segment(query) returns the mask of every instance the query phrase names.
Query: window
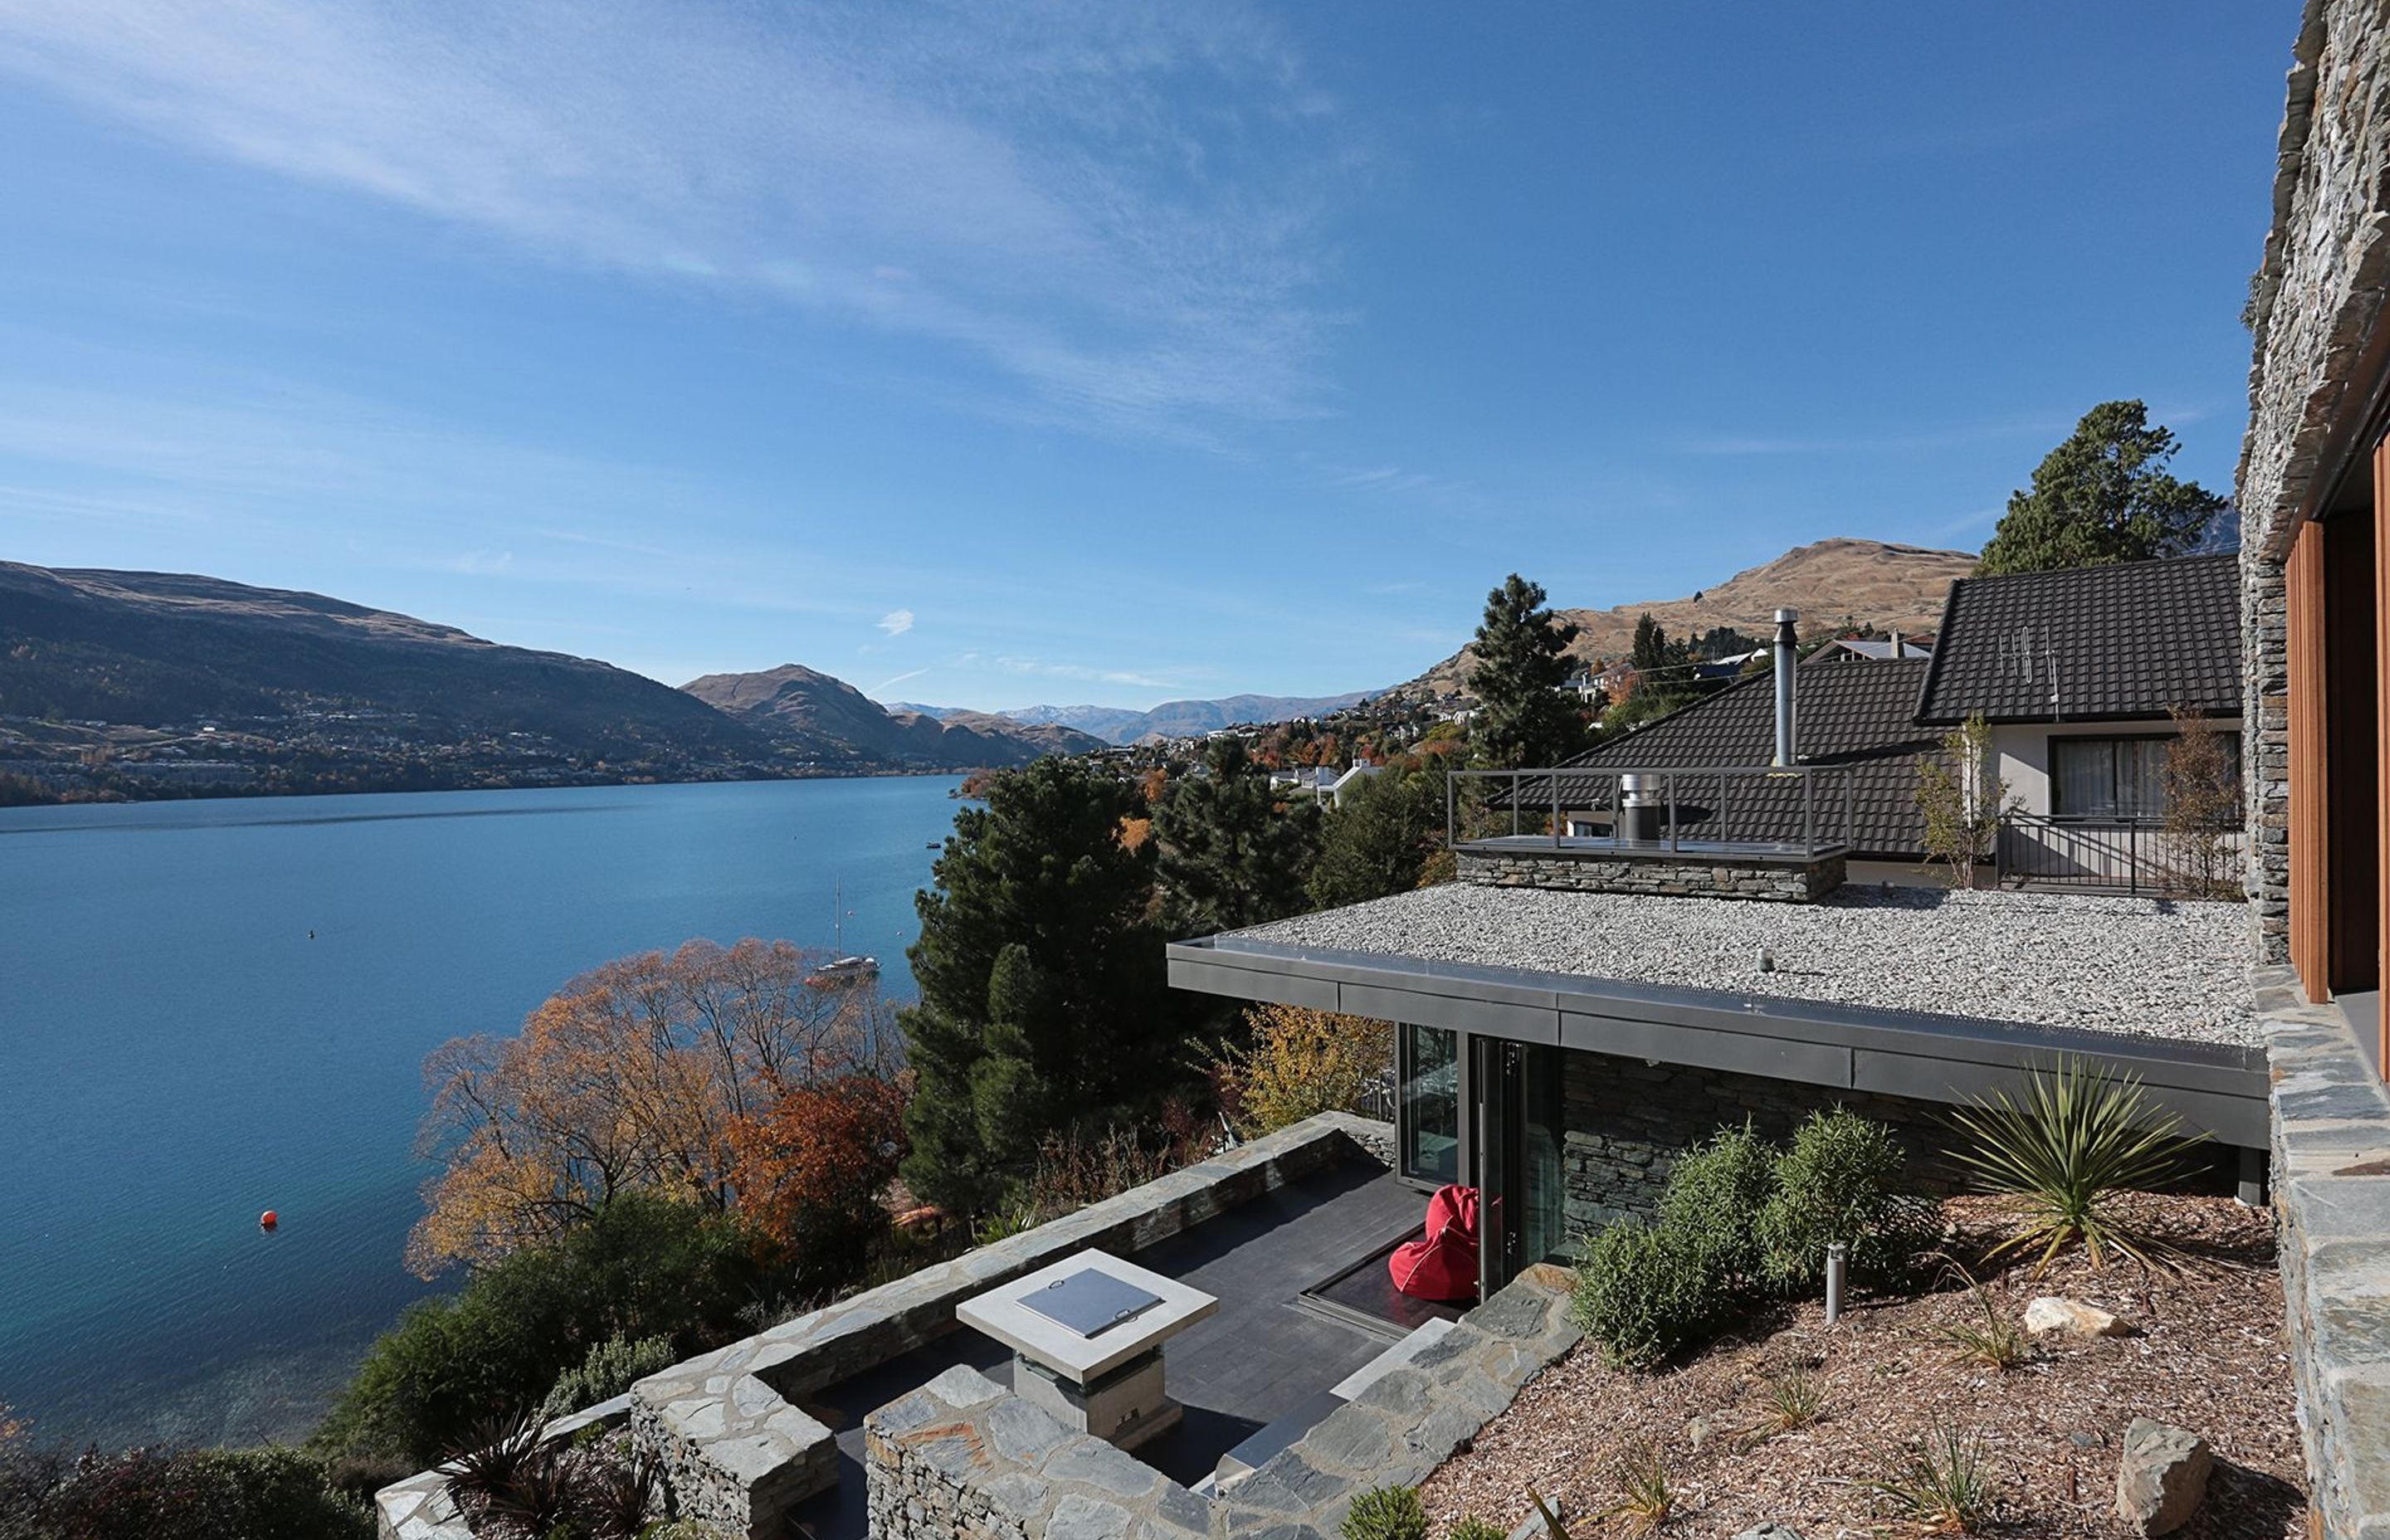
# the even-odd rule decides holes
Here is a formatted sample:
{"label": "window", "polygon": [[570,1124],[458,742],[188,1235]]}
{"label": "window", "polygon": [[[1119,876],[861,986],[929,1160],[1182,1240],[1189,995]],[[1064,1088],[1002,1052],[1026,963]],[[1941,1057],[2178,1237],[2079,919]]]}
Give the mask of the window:
{"label": "window", "polygon": [[1406,1177],[1443,1184],[1458,1181],[1459,1139],[1459,1073],[1458,1034],[1453,1032],[1405,1023],[1399,1028],[1402,1171]]}
{"label": "window", "polygon": [[[2168,750],[2176,740],[2171,735],[2108,738],[2052,738],[2050,741],[2051,813],[2056,816],[2088,820],[2162,819],[2165,813],[2163,771]],[[2239,757],[2239,734],[2222,733],[2236,778]]]}

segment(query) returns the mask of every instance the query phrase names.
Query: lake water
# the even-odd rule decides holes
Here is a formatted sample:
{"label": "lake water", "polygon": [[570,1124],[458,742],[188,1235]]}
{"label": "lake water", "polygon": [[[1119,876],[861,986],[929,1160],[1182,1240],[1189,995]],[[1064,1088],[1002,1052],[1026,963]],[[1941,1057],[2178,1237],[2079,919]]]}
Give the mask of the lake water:
{"label": "lake water", "polygon": [[[913,902],[952,823],[954,777],[916,777],[228,801],[0,810],[0,1140],[8,1176],[0,1209],[0,1395],[45,1439],[244,1443],[304,1436],[370,1340],[429,1287],[405,1273],[400,1256],[429,1169],[411,1157],[425,1054],[454,1034],[513,1031],[530,1010],[575,973],[612,957],[705,936],[726,943],[750,935],[830,945],[836,886],[843,886],[846,948],[879,956],[892,998],[913,993],[902,953],[918,932]],[[270,1236],[256,1222],[271,1207],[282,1223]]]}

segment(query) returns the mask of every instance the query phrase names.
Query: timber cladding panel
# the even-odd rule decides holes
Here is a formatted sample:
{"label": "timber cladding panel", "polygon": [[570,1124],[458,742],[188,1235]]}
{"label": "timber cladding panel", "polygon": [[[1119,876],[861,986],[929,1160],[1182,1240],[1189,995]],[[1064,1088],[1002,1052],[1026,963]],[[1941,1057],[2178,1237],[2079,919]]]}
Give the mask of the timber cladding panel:
{"label": "timber cladding panel", "polygon": [[2290,957],[2314,1001],[2325,998],[2329,968],[2327,795],[2327,733],[2321,684],[2324,647],[2324,531],[2311,522],[2301,529],[2287,563],[2287,658],[2290,708],[2289,803],[2290,848]]}

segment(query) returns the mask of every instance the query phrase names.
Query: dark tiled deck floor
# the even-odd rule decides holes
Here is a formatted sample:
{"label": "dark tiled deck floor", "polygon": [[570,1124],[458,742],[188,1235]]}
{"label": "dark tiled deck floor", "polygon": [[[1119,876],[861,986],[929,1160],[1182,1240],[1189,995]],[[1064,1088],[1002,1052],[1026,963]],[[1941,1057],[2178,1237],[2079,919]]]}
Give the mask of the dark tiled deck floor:
{"label": "dark tiled deck floor", "polygon": [[[1323,1316],[1294,1303],[1303,1291],[1419,1225],[1426,1198],[1372,1163],[1355,1161],[1255,1200],[1135,1255],[1136,1262],[1218,1297],[1218,1314],[1171,1341],[1166,1349],[1167,1389],[1187,1409],[1182,1426],[1138,1451],[1138,1457],[1189,1486],[1212,1471],[1220,1455],[1384,1352],[1389,1340]],[[969,1364],[1001,1382],[1009,1382],[1009,1354],[996,1343],[966,1328],[826,1392],[809,1410],[840,1430],[840,1485],[798,1510],[799,1532],[821,1540],[854,1540],[865,1533],[865,1495],[861,1425],[864,1416],[957,1364]]]}

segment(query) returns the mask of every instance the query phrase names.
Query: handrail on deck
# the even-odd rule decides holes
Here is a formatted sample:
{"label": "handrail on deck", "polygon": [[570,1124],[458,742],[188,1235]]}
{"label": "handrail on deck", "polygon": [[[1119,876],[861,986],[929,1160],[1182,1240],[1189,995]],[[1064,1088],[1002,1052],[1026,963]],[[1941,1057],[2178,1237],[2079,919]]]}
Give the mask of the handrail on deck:
{"label": "handrail on deck", "polygon": [[[1698,796],[1715,788],[1717,835],[1690,841],[1703,849],[1745,847],[1818,855],[1852,848],[1855,832],[1854,769],[1850,766],[1566,766],[1446,770],[1446,849],[1457,850],[1466,843],[1458,828],[1458,790],[1464,779],[1508,782],[1511,841],[1543,837],[1521,826],[1530,789],[1538,802],[1548,803],[1548,835],[1553,850],[1600,848],[1676,853],[1685,848],[1678,817],[1680,795]],[[1733,838],[1733,788],[1745,783],[1780,784],[1796,781],[1801,790],[1799,840]],[[1661,838],[1638,841],[1625,837],[1628,806],[1664,808]],[[1609,814],[1608,836],[1567,834],[1566,813]],[[1839,803],[1839,839],[1819,839],[1820,814],[1830,818]],[[1631,805],[1627,782],[1641,776]]]}

